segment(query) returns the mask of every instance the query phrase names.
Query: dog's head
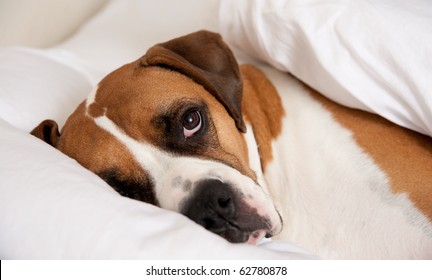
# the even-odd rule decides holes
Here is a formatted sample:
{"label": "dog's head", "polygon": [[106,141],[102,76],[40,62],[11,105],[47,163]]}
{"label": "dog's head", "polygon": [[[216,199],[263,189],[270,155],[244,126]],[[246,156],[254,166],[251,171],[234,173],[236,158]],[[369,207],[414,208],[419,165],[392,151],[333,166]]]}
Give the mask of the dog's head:
{"label": "dog's head", "polygon": [[97,87],[69,118],[59,135],[55,121],[46,120],[31,133],[59,149],[102,178],[122,195],[154,204],[166,209],[180,212],[204,227],[232,242],[255,242],[262,237],[277,234],[281,229],[281,219],[272,202],[249,163],[248,143],[245,138],[246,126],[242,116],[242,80],[238,65],[231,51],[217,34],[205,31],[201,31],[151,47],[143,57],[114,71],[102,80]]}

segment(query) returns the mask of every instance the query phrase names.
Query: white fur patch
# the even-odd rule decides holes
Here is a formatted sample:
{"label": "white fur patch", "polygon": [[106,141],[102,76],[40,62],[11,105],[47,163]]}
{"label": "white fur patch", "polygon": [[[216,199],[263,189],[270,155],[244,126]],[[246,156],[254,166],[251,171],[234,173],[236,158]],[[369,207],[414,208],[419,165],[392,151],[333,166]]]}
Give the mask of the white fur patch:
{"label": "white fur patch", "polygon": [[95,87],[91,92],[87,98],[86,101],[86,108],[88,108],[90,104],[94,103],[95,101],[96,96],[98,88],[99,87]]}
{"label": "white fur patch", "polygon": [[258,150],[258,146],[255,139],[253,129],[251,125],[247,124],[246,127],[247,127],[247,131],[244,136],[248,149],[249,167],[254,171],[257,178],[257,181],[259,185],[263,187],[266,191],[268,194],[268,190],[262,169],[260,157]]}
{"label": "white fur patch", "polygon": [[284,229],[279,238],[295,242],[324,258],[365,258],[398,259],[415,258],[432,259],[432,226],[428,220],[412,203],[405,194],[395,194],[391,192],[389,181],[386,175],[356,143],[349,131],[338,124],[326,110],[307,93],[297,81],[287,75],[268,69],[269,75],[282,97],[286,115],[283,124],[283,133],[273,144],[274,161],[268,166],[265,176],[273,196],[277,198],[278,209],[283,209]]}

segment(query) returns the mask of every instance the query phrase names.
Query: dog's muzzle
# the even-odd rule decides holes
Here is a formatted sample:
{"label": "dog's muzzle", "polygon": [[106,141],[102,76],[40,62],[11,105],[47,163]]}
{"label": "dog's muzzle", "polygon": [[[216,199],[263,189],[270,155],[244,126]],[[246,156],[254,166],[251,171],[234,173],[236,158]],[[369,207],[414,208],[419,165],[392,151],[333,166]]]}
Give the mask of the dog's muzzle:
{"label": "dog's muzzle", "polygon": [[268,217],[259,216],[257,209],[250,206],[244,201],[244,194],[240,193],[227,183],[222,182],[216,179],[205,179],[198,182],[191,196],[182,205],[181,213],[210,231],[219,235],[231,242],[236,243],[242,243],[244,242],[253,243],[265,236],[270,237],[270,233],[271,225]]}

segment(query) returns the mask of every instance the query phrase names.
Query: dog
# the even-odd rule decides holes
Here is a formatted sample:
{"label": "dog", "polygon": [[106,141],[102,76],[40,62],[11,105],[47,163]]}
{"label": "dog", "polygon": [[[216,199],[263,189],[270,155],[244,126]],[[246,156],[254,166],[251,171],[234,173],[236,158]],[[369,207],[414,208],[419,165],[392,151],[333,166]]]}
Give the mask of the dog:
{"label": "dog", "polygon": [[55,121],[46,119],[30,133],[50,144],[102,178],[121,195],[181,213],[207,229],[231,242],[255,244],[265,236],[294,242],[324,258],[339,259],[432,259],[432,143],[431,138],[395,125],[376,115],[341,106],[327,99],[291,76],[266,67],[260,69],[251,65],[239,65],[232,52],[218,33],[199,31],[154,46],[136,61],[125,65],[106,76],[70,116],[60,132]]}

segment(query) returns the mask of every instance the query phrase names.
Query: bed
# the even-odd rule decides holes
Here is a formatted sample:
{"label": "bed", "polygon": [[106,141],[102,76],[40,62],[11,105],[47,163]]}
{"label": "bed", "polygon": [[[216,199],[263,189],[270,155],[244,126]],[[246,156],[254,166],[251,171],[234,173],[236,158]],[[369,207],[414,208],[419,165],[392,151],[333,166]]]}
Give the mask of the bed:
{"label": "bed", "polygon": [[101,179],[58,151],[28,133],[43,119],[55,119],[61,127],[67,117],[101,79],[112,70],[140,56],[154,44],[201,29],[220,32],[232,47],[241,62],[272,65],[280,70],[289,72],[328,97],[344,105],[376,113],[404,127],[432,136],[432,65],[432,39],[427,34],[432,34],[432,9],[425,1],[417,0],[409,3],[387,0],[354,2],[339,0],[329,2],[290,0],[255,1],[243,0],[180,1],[164,0],[117,0],[67,1],[43,0],[36,5],[22,1],[1,1],[0,9],[0,258],[5,259],[307,259],[318,257],[289,242],[266,240],[258,246],[230,243],[198,226],[184,216],[120,196]]}

